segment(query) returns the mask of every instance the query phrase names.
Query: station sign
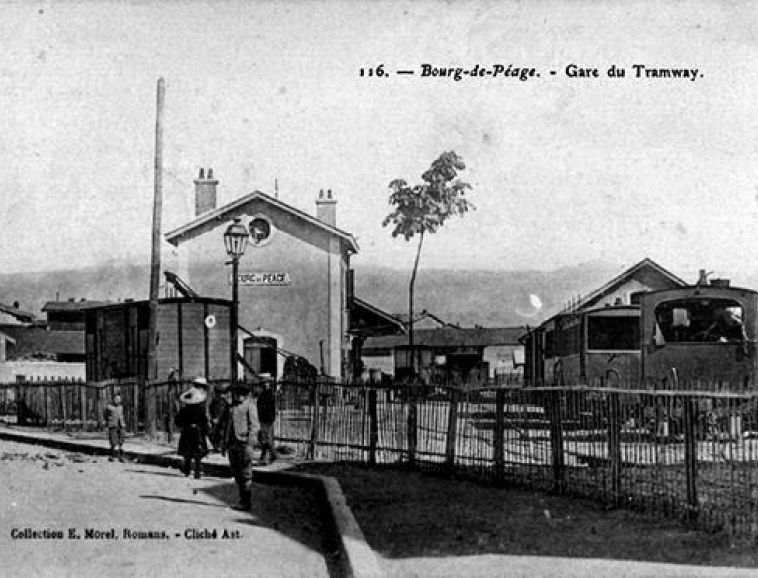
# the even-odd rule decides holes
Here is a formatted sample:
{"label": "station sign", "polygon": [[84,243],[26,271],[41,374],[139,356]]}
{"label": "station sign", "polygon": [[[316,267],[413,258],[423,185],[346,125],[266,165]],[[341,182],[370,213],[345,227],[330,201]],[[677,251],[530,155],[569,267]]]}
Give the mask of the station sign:
{"label": "station sign", "polygon": [[289,273],[285,272],[252,272],[248,273],[238,273],[238,282],[240,286],[287,286],[291,285],[291,277]]}

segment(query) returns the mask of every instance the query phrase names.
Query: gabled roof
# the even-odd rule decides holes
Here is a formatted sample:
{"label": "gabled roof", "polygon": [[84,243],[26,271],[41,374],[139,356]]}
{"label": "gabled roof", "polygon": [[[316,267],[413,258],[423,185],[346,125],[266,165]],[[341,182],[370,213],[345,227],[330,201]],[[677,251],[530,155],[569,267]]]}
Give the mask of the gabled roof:
{"label": "gabled roof", "polygon": [[[481,327],[469,328],[446,327],[434,329],[421,329],[414,332],[414,347],[430,347],[443,348],[466,347],[485,347],[503,345],[520,345],[519,338],[525,331],[525,327],[485,328]],[[388,349],[408,346],[408,335],[403,335],[372,337],[366,340],[363,350],[378,349]]]}
{"label": "gabled roof", "polygon": [[370,336],[402,334],[406,332],[405,326],[399,319],[360,299],[353,297],[350,312],[350,333],[366,337]]}
{"label": "gabled roof", "polygon": [[5,313],[17,319],[22,322],[30,322],[34,321],[35,317],[33,313],[21,310],[13,306],[0,303],[0,313]]}
{"label": "gabled roof", "polygon": [[[451,326],[457,326],[456,324],[448,323],[444,321],[440,318],[424,309],[419,314],[414,317],[414,325],[415,325],[427,319],[435,323],[440,327]],[[409,318],[408,313],[394,313],[393,316],[407,326]]]}
{"label": "gabled roof", "polygon": [[331,234],[341,238],[347,243],[350,250],[354,253],[358,253],[358,247],[355,238],[350,234],[328,224],[315,217],[267,195],[259,191],[255,191],[234,201],[216,209],[204,213],[188,223],[165,234],[165,240],[174,245],[178,245],[184,236],[214,219],[221,219],[226,215],[235,211],[253,200],[259,200],[269,204],[283,211],[291,214]]}
{"label": "gabled roof", "polygon": [[649,258],[645,258],[599,288],[582,298],[578,306],[581,309],[591,306],[604,295],[612,291],[618,286],[631,279],[640,271],[647,268],[658,274],[671,283],[673,287],[686,286],[686,282],[665,269]]}

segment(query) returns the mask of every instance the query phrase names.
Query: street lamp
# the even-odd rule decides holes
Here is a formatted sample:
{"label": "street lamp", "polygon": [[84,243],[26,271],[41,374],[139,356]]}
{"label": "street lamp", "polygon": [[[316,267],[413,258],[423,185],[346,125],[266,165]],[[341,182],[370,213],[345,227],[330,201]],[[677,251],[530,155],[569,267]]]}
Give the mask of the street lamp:
{"label": "street lamp", "polygon": [[233,223],[227,228],[224,234],[224,242],[227,254],[232,259],[228,264],[232,264],[232,305],[230,319],[230,360],[231,368],[230,378],[233,385],[237,380],[237,351],[238,329],[238,310],[239,306],[238,291],[238,266],[240,257],[244,254],[249,238],[249,234],[247,228],[241,223],[239,218],[235,218]]}

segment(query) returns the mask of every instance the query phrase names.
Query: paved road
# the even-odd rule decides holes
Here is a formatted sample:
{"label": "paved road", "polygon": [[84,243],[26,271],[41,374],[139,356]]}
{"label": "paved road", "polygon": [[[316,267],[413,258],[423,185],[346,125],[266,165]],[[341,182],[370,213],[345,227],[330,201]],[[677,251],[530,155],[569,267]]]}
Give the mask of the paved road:
{"label": "paved road", "polygon": [[[302,489],[255,485],[253,512],[244,514],[228,508],[237,499],[232,480],[209,477],[200,480],[188,479],[176,470],[130,463],[110,463],[107,459],[0,440],[0,574],[7,576],[109,576],[301,576],[314,577],[330,575],[323,552],[322,529],[316,500]],[[29,532],[62,532],[63,538],[29,538]]]}

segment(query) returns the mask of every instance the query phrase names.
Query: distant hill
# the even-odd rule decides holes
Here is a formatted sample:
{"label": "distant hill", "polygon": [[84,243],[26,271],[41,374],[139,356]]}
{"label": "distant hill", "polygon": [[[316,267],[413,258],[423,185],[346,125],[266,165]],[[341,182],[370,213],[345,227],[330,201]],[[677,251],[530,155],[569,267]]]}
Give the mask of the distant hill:
{"label": "distant hill", "polygon": [[[607,264],[592,262],[547,272],[533,271],[494,271],[431,269],[420,269],[416,286],[416,311],[426,309],[447,322],[468,326],[500,326],[534,324],[560,308],[564,302],[578,294],[587,294],[622,271]],[[45,302],[56,299],[56,292],[61,299],[122,300],[126,298],[144,299],[148,298],[149,266],[126,263],[109,263],[103,265],[75,270],[62,270],[50,272],[6,274],[0,275],[0,302],[11,304],[18,300],[22,309],[38,313]],[[356,265],[356,295],[390,313],[407,313],[409,271],[375,266]],[[542,304],[541,310],[535,310],[529,296],[534,294]]]}
{"label": "distant hill", "polygon": [[74,298],[78,301],[83,298],[90,300],[122,300],[126,298],[147,299],[149,289],[149,266],[115,262],[76,270],[66,269],[46,272],[5,274],[0,274],[0,302],[10,304],[17,300],[20,304],[20,308],[39,314],[42,306],[48,301],[55,300],[57,292],[61,301]]}
{"label": "distant hill", "polygon": [[[617,267],[595,262],[548,271],[496,271],[420,269],[416,280],[415,299],[415,312],[425,309],[447,322],[468,326],[478,325],[487,326],[533,325],[561,308],[566,301],[578,294],[584,295],[601,286],[621,272]],[[408,313],[408,283],[411,272],[386,268],[357,266],[355,275],[356,295],[390,313]],[[543,305],[539,311],[533,308],[531,295],[535,295]]]}

